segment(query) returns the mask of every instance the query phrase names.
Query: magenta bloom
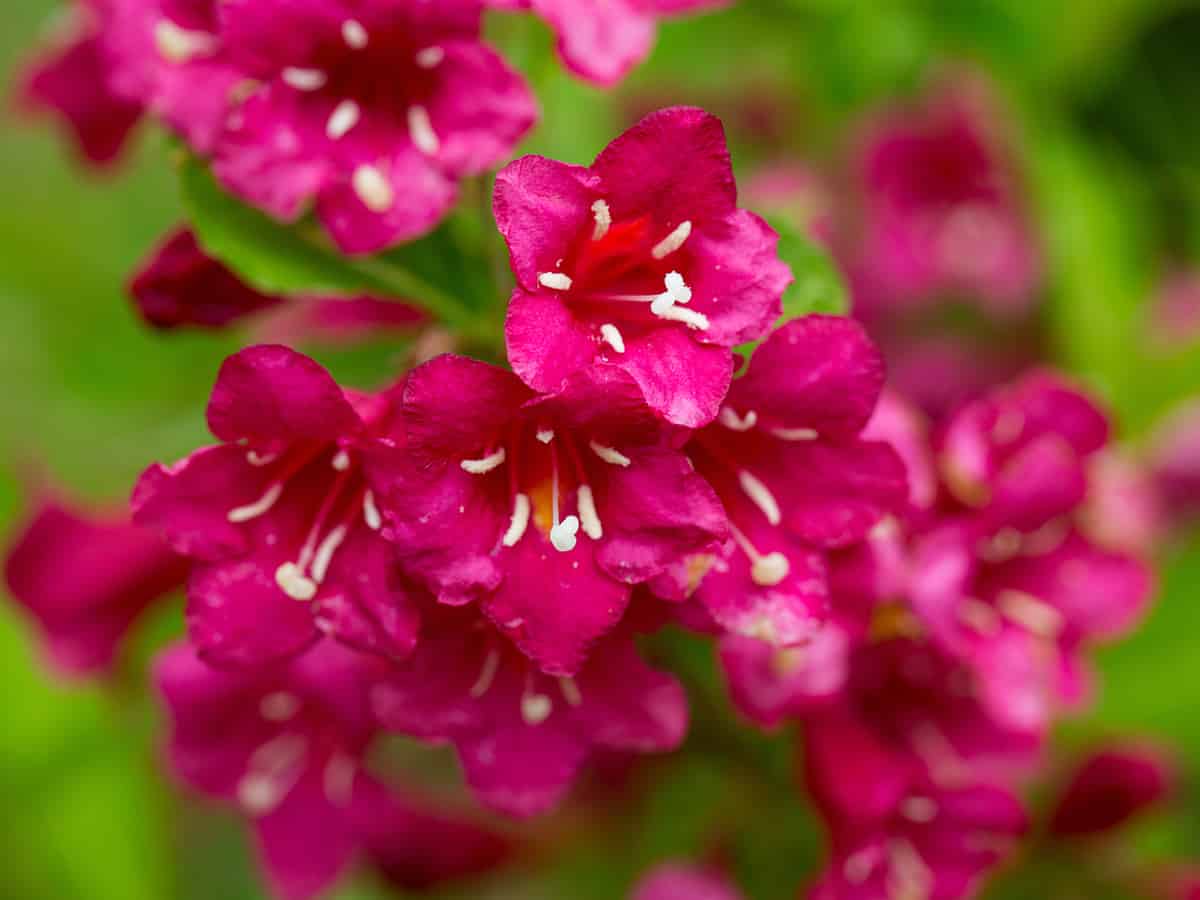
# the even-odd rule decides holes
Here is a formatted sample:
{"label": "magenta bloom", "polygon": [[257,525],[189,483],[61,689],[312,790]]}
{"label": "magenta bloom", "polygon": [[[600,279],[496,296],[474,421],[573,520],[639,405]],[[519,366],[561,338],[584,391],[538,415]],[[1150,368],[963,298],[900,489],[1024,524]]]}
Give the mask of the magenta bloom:
{"label": "magenta bloom", "polygon": [[1022,204],[1008,152],[995,134],[999,117],[975,84],[951,89],[929,100],[923,108],[895,113],[877,121],[867,136],[857,165],[862,207],[862,238],[851,263],[861,287],[857,300],[867,305],[866,312],[921,305],[951,293],[976,298],[989,313],[1003,318],[1024,313],[1034,298],[1042,264]]}
{"label": "magenta bloom", "polygon": [[261,860],[275,894],[284,900],[307,900],[330,888],[356,857],[370,858],[396,883],[416,887],[490,868],[504,858],[504,841],[472,824],[430,812],[379,782],[365,769],[365,754],[378,729],[367,701],[370,686],[386,668],[382,662],[323,641],[284,667],[234,672],[211,669],[185,644],[166,651],[156,665],[156,681],[170,711],[172,729],[169,750],[174,771],[188,784],[206,794],[235,805],[252,824]]}
{"label": "magenta bloom", "polygon": [[622,370],[612,367],[581,370],[556,397],[536,396],[512,373],[462,357],[441,356],[412,371],[404,390],[397,433],[403,435],[403,446],[380,457],[380,467],[371,473],[392,537],[405,569],[449,605],[480,601],[483,612],[549,674],[572,675],[579,669],[589,644],[620,621],[634,584],[648,580],[685,555],[706,549],[725,537],[725,518],[717,497],[680,452],[661,443],[661,424],[642,403],[635,385]]}
{"label": "magenta bloom", "polygon": [[69,9],[70,19],[59,30],[54,45],[44,51],[27,69],[20,89],[22,105],[31,110],[52,112],[59,116],[71,135],[80,154],[89,162],[98,165],[110,164],[119,157],[142,114],[142,105],[115,91],[112,82],[113,70],[106,49],[110,3],[105,0],[80,0]]}
{"label": "magenta bloom", "polygon": [[532,156],[516,160],[498,175],[494,205],[496,220],[508,244],[518,285],[511,299],[506,326],[507,354],[515,372],[537,392],[557,392],[572,373],[591,367],[623,369],[631,375],[652,409],[673,423],[695,428],[713,420],[730,383],[733,367],[730,347],[762,337],[781,314],[781,297],[792,276],[776,253],[777,236],[758,216],[737,208],[736,188],[722,126],[716,118],[694,108],[670,108],[651,114],[607,147],[589,169]]}
{"label": "magenta bloom", "polygon": [[871,415],[882,386],[884,366],[859,324],[840,317],[811,316],[786,323],[757,348],[744,376],[735,379],[715,422],[695,434],[685,450],[697,470],[714,487],[728,515],[730,537],[718,551],[672,567],[671,579],[658,579],[655,587],[667,598],[681,600],[693,595],[726,630],[786,647],[811,639],[828,616],[827,552],[858,543],[888,514],[902,509],[908,497],[904,466],[891,447],[859,437]]}
{"label": "magenta bloom", "polygon": [[720,874],[700,867],[678,863],[665,863],[645,875],[634,888],[631,900],[741,900],[742,894]]}
{"label": "magenta bloom", "polygon": [[248,665],[299,654],[325,632],[362,649],[399,657],[412,648],[417,628],[417,613],[395,571],[393,549],[378,533],[383,521],[362,472],[361,456],[374,434],[386,427],[395,391],[369,396],[345,393],[314,361],[282,346],[258,346],[236,353],[223,364],[207,410],[210,429],[223,443],[202,449],[172,466],[155,465],[146,470],[133,493],[135,521],[161,529],[178,552],[197,560],[188,588],[189,632],[200,656],[215,664]]}
{"label": "magenta bloom", "polygon": [[1156,429],[1152,444],[1152,465],[1160,496],[1172,517],[1185,522],[1200,515],[1200,399],[1193,399],[1179,408]]}
{"label": "magenta bloom", "polygon": [[1174,792],[1178,778],[1175,762],[1162,749],[1142,745],[1116,745],[1100,749],[1089,755],[1072,775],[1054,809],[1049,826],[1052,834],[1061,837],[1074,837],[1094,835],[1114,830],[1170,797]]}
{"label": "magenta bloom", "polygon": [[48,499],[41,502],[8,551],[3,572],[11,595],[35,618],[42,631],[54,667],[72,676],[97,675],[110,667],[125,635],[145,610],[185,583],[188,562],[171,551],[158,535],[129,523],[127,514],[110,515],[87,512],[63,501]]}
{"label": "magenta bloom", "polygon": [[658,18],[729,5],[730,0],[490,0],[490,5],[505,9],[528,9],[546,21],[557,33],[559,54],[569,69],[581,77],[605,86],[614,85],[649,54],[653,46]]}
{"label": "magenta bloom", "polygon": [[689,714],[683,689],[674,678],[647,667],[639,657],[628,633],[610,635],[595,646],[586,663],[574,677],[548,677],[516,649],[504,633],[483,621],[473,610],[443,607],[428,616],[420,645],[372,693],[375,709],[385,727],[424,740],[453,743],[470,786],[484,804],[513,816],[530,816],[547,810],[560,801],[591,754],[606,750],[646,753],[672,750],[682,743]]}
{"label": "magenta bloom", "polygon": [[215,150],[214,172],[229,189],[282,221],[295,221],[314,198],[317,214],[341,249],[348,253],[369,253],[431,230],[456,200],[459,179],[485,171],[505,158],[536,118],[536,104],[519,76],[480,40],[481,0],[229,0],[219,5],[221,47],[236,72],[256,85],[234,113]]}

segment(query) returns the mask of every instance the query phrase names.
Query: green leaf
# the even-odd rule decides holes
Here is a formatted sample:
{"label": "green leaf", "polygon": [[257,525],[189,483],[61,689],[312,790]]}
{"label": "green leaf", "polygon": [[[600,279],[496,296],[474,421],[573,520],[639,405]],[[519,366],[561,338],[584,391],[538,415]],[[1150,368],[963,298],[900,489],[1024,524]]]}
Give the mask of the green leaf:
{"label": "green leaf", "polygon": [[792,268],[795,279],[783,296],[783,314],[785,319],[816,313],[835,315],[847,315],[849,308],[848,292],[844,279],[827,252],[784,218],[777,216],[767,216],[769,223],[779,234],[778,256]]}

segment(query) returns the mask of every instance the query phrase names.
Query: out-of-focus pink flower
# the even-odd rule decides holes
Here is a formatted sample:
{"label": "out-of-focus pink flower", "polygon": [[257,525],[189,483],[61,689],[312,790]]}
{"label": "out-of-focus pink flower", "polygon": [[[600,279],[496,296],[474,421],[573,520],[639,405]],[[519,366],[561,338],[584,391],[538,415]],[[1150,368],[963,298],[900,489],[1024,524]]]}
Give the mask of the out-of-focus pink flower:
{"label": "out-of-focus pink flower", "polygon": [[111,666],[121,643],[135,621],[148,608],[185,583],[188,561],[175,554],[157,534],[131,524],[127,513],[105,514],[88,511],[60,499],[48,498],[42,500],[18,534],[5,559],[5,579],[13,597],[38,621],[54,666],[69,675],[82,677],[99,674]]}
{"label": "out-of-focus pink flower", "polygon": [[21,105],[32,111],[56,113],[67,128],[79,153],[90,163],[104,165],[116,161],[126,146],[130,135],[142,116],[142,105],[114,89],[112,82],[113,68],[104,46],[110,13],[108,0],[80,0],[69,7],[57,26],[50,45],[29,65],[19,88]]}
{"label": "out-of-focus pink flower", "polygon": [[800,232],[824,244],[832,243],[834,232],[833,206],[834,201],[831,189],[814,169],[799,162],[790,161],[777,163],[760,169],[746,182],[742,195],[747,205],[763,213],[782,216]]}
{"label": "out-of-focus pink flower", "polygon": [[762,337],[781,314],[781,296],[793,276],[776,254],[778,237],[759,217],[737,207],[736,187],[721,122],[695,108],[669,108],[650,115],[609,145],[589,169],[529,155],[510,164],[498,175],[494,204],[497,223],[507,242],[518,285],[511,299],[506,324],[507,349],[514,371],[534,390],[553,393],[574,373],[586,368],[621,368],[634,379],[650,407],[670,421],[690,428],[713,420],[733,376],[732,346]]}
{"label": "out-of-focus pink flower", "polygon": [[1164,750],[1147,745],[1120,744],[1099,749],[1088,756],[1072,774],[1052,813],[1049,825],[1050,832],[1057,837],[1089,836],[1112,831],[1164,801],[1172,794],[1178,777],[1175,763]]}
{"label": "out-of-focus pink flower", "polygon": [[1085,506],[1081,512],[1081,528],[1092,541],[1105,548],[1137,554],[1149,558],[1166,532],[1166,516],[1160,491],[1150,467],[1127,451],[1111,447],[1092,458],[1089,470],[1089,490]]}
{"label": "out-of-focus pink flower", "polygon": [[478,600],[484,613],[547,672],[568,677],[578,671],[590,643],[615,626],[625,613],[633,585],[649,580],[686,555],[706,550],[725,537],[725,516],[712,489],[679,452],[665,443],[663,425],[643,403],[635,384],[620,368],[598,367],[579,371],[557,396],[536,396],[512,373],[464,357],[442,356],[413,370],[405,387],[396,432],[404,442],[391,453],[381,453],[372,480],[403,566],[445,603],[456,605]]}
{"label": "out-of-focus pink flower", "polygon": [[458,180],[482,172],[502,161],[537,118],[536,104],[519,75],[479,39],[482,0],[365,0],[226,0],[218,9],[220,48],[240,78],[251,85],[230,116],[214,151],[214,172],[228,189],[282,221],[295,221],[315,199],[317,215],[344,253],[368,253],[431,230],[456,200]]}
{"label": "out-of-focus pink flower", "polygon": [[1170,346],[1181,346],[1195,341],[1200,334],[1200,271],[1180,271],[1167,278],[1156,299],[1152,312],[1152,326],[1155,335],[1161,343]]}
{"label": "out-of-focus pink flower", "polygon": [[630,900],[742,900],[743,895],[720,873],[698,866],[681,863],[664,863],[645,875],[634,888]]}
{"label": "out-of-focus pink flower", "polygon": [[1174,412],[1156,429],[1151,446],[1151,463],[1162,500],[1170,516],[1177,520],[1191,520],[1200,514],[1200,399],[1189,401]]}
{"label": "out-of-focus pink flower", "polygon": [[469,785],[486,805],[513,816],[531,816],[558,804],[593,751],[614,750],[647,753],[675,749],[684,737],[689,713],[683,689],[675,679],[643,664],[628,633],[613,634],[600,641],[574,677],[548,677],[524,656],[507,637],[472,610],[443,607],[428,614],[419,646],[406,661],[397,664],[372,693],[375,710],[387,728],[429,741],[447,741],[455,745]]}
{"label": "out-of-focus pink flower", "polygon": [[557,33],[559,54],[569,69],[582,78],[607,86],[615,84],[650,53],[655,39],[657,18],[728,6],[731,0],[489,0],[489,5],[502,9],[529,10],[545,20]]}
{"label": "out-of-focus pink flower", "polygon": [[177,775],[195,789],[236,806],[252,825],[261,859],[274,893],[284,900],[307,900],[330,888],[356,857],[369,858],[396,884],[419,887],[486,870],[499,863],[508,852],[504,840],[464,820],[429,811],[419,803],[385,786],[367,771],[365,756],[378,727],[368,704],[370,686],[387,671],[384,662],[323,641],[285,666],[234,672],[211,669],[185,644],[166,651],[156,663],[156,681],[171,714],[170,760]]}
{"label": "out-of-focus pink flower", "polygon": [[294,656],[326,633],[356,647],[394,657],[408,652],[416,638],[417,614],[410,590],[398,577],[392,546],[378,534],[383,521],[362,472],[361,454],[388,423],[399,388],[372,396],[344,392],[317,363],[283,346],[252,346],[225,360],[208,407],[209,428],[223,443],[201,449],[172,466],[154,465],[143,474],[132,496],[136,522],[160,528],[178,552],[197,560],[188,587],[188,629],[201,657],[221,665],[253,665]]}

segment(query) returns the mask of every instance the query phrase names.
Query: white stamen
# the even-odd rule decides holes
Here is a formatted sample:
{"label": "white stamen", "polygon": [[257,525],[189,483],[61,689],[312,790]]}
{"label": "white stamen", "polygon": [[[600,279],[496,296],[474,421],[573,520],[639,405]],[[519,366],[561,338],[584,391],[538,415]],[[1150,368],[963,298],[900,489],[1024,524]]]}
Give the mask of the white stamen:
{"label": "white stamen", "polygon": [[772,526],[779,525],[781,521],[781,512],[778,503],[770,490],[762,481],[746,470],[739,470],[738,475],[740,485],[744,493],[760,510]]}
{"label": "white stamen", "polygon": [[773,436],[781,440],[788,441],[809,441],[816,440],[819,436],[818,432],[810,428],[776,428],[771,431]]}
{"label": "white stamen", "polygon": [[559,679],[560,691],[570,707],[578,707],[582,705],[583,700],[582,695],[578,686],[574,679],[569,677],[562,677]]}
{"label": "white stamen", "polygon": [[528,526],[531,514],[531,499],[525,494],[519,493],[514,496],[514,505],[512,517],[509,526],[504,535],[502,541],[503,545],[507,547],[514,547],[523,537]]}
{"label": "white stamen", "polygon": [[547,272],[539,274],[538,279],[539,284],[544,287],[552,290],[561,291],[568,291],[571,289],[573,282],[569,275],[558,272]]}
{"label": "white stamen", "polygon": [[486,657],[478,678],[470,690],[470,695],[476,699],[482,698],[490,688],[493,682],[501,661],[500,652],[496,649],[491,649]]}
{"label": "white stamen", "polygon": [[238,803],[247,814],[254,816],[263,816],[274,810],[286,795],[287,783],[267,774],[251,772],[239,780],[236,790]]}
{"label": "white stamen", "polygon": [[751,409],[743,416],[739,416],[735,410],[727,406],[720,409],[718,420],[722,426],[733,431],[744,432],[754,428],[757,423],[757,413]]}
{"label": "white stamen", "polygon": [[154,40],[157,51],[166,61],[176,64],[186,63],[197,57],[210,55],[217,51],[218,42],[215,36],[205,32],[185,29],[165,18],[157,21],[154,28]]}
{"label": "white stamen", "polygon": [[433,128],[427,109],[420,105],[414,105],[408,108],[407,117],[409,130],[411,139],[419,151],[430,156],[436,155],[440,149],[440,141]]}
{"label": "white stamen", "polygon": [[619,354],[624,354],[626,349],[623,337],[621,333],[614,324],[606,323],[600,326],[600,331],[602,339],[606,342]]}
{"label": "white stamen", "polygon": [[445,52],[443,48],[439,46],[430,46],[418,52],[415,57],[416,64],[421,68],[426,69],[432,69],[437,67],[445,58]]}
{"label": "white stamen", "polygon": [[282,494],[284,486],[282,482],[276,482],[270,486],[258,500],[250,504],[232,509],[227,514],[227,520],[232,523],[239,524],[255,519],[269,511]]}
{"label": "white stamen", "polygon": [[1054,637],[1062,630],[1064,623],[1063,616],[1058,610],[1030,594],[1016,590],[1006,590],[1001,592],[997,599],[997,605],[1002,614],[1015,623],[1040,636],[1047,637]]}
{"label": "white stamen", "polygon": [[370,530],[377,531],[382,527],[382,517],[375,502],[372,490],[367,490],[364,495],[363,500],[363,506],[364,520]]}
{"label": "white stamen", "polygon": [[692,232],[692,224],[689,220],[685,220],[680,225],[650,251],[655,260],[662,260],[682,247]]}
{"label": "white stamen", "polygon": [[993,636],[1000,631],[1002,624],[999,616],[994,608],[978,599],[972,598],[965,598],[958,609],[958,618],[965,625],[985,636]]}
{"label": "white stamen", "polygon": [[376,166],[365,164],[355,169],[352,178],[352,185],[356,194],[366,207],[373,212],[381,214],[391,209],[394,201],[394,190],[381,170]]}
{"label": "white stamen", "polygon": [[521,715],[527,725],[536,726],[545,722],[552,712],[553,704],[548,696],[541,694],[525,694],[521,700]]}
{"label": "white stamen", "polygon": [[497,468],[505,462],[506,456],[506,449],[502,447],[494,452],[480,459],[463,459],[460,464],[462,469],[471,474],[486,474]]}
{"label": "white stamen", "polygon": [[665,276],[664,283],[666,291],[674,303],[683,304],[689,304],[693,295],[691,290],[687,285],[682,275],[676,271],[671,271]]}
{"label": "white stamen", "polygon": [[788,559],[782,552],[773,552],[752,561],[751,576],[755,584],[764,587],[773,587],[782,582],[788,575],[790,571],[790,564]]}
{"label": "white stamen", "polygon": [[665,320],[681,322],[693,330],[705,331],[710,327],[710,323],[706,315],[678,306],[672,305],[657,315]]}
{"label": "white stamen", "polygon": [[349,468],[351,460],[348,454],[344,449],[339,451],[332,459],[331,464],[332,468],[339,472],[344,472]]}
{"label": "white stamen", "polygon": [[300,708],[300,701],[296,695],[286,691],[277,691],[263,697],[260,703],[260,712],[264,719],[277,723],[285,722],[291,719]]}
{"label": "white stamen", "polygon": [[590,486],[585,484],[579,486],[577,493],[577,507],[582,528],[585,534],[590,538],[597,541],[603,537],[603,528],[595,507],[594,496]]}
{"label": "white stamen", "polygon": [[552,429],[541,429],[536,432],[536,437],[538,441],[544,444],[548,444],[554,439],[555,433]]}
{"label": "white stamen", "polygon": [[326,798],[335,806],[344,808],[349,806],[353,793],[353,785],[357,771],[357,767],[353,759],[343,753],[335,753],[328,762],[323,773],[323,785]]}
{"label": "white stamen", "polygon": [[319,90],[327,84],[327,76],[322,70],[293,67],[287,67],[282,70],[281,77],[284,82],[296,90],[308,92]]}
{"label": "white stamen", "polygon": [[359,21],[352,19],[348,19],[342,23],[342,36],[346,44],[353,49],[363,49],[369,44],[369,34],[366,29]]}
{"label": "white stamen", "polygon": [[334,554],[345,539],[348,529],[346,525],[340,525],[329,532],[318,548],[311,566],[312,579],[318,584],[323,582]]}
{"label": "white stamen", "polygon": [[258,467],[262,467],[270,464],[278,459],[279,455],[270,453],[264,454],[260,454],[254,450],[249,450],[246,455],[247,461],[253,466]]}
{"label": "white stamen", "polygon": [[598,443],[594,441],[589,441],[589,448],[603,461],[612,465],[627,467],[631,465],[631,459],[615,449]]}
{"label": "white stamen", "polygon": [[554,548],[560,552],[571,552],[577,545],[577,536],[580,526],[580,520],[574,515],[569,515],[551,528],[550,539]]}
{"label": "white stamen", "polygon": [[875,847],[870,846],[858,851],[847,858],[843,866],[843,873],[850,884],[859,885],[864,884],[880,860],[878,851]]}
{"label": "white stamen", "polygon": [[340,102],[331,114],[326,126],[326,134],[332,140],[337,140],[345,135],[359,123],[361,116],[361,107],[353,100],[348,99]]}
{"label": "white stamen", "polygon": [[592,204],[591,208],[595,222],[593,234],[593,240],[598,241],[605,237],[612,225],[612,218],[610,208],[605,200],[599,199]]}
{"label": "white stamen", "polygon": [[931,822],[937,816],[938,806],[933,799],[921,796],[910,796],[904,800],[901,806],[901,812],[904,817],[915,823],[924,824]]}
{"label": "white stamen", "polygon": [[317,594],[317,584],[305,576],[299,566],[291,561],[280,565],[277,569],[275,575],[276,583],[284,593],[293,599],[300,601],[309,601]]}

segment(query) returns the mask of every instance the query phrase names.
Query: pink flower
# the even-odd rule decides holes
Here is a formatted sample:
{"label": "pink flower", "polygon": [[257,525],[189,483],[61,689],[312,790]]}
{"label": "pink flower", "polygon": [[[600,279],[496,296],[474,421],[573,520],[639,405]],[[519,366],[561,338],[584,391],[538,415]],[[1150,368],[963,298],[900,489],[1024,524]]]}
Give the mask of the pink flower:
{"label": "pink flower", "polygon": [[614,85],[650,53],[655,39],[657,18],[729,5],[730,0],[490,0],[490,4],[498,8],[531,10],[549,24],[557,34],[559,53],[569,69],[581,77],[605,86]]}
{"label": "pink flower", "polygon": [[345,650],[330,642],[321,642],[283,667],[232,672],[210,668],[185,644],[165,651],[156,664],[156,681],[171,714],[170,760],[177,775],[195,789],[236,806],[251,823],[261,860],[275,895],[286,900],[306,900],[329,889],[356,857],[370,857],[397,883],[419,886],[489,868],[504,858],[505,842],[469,823],[426,811],[418,803],[385,786],[366,770],[365,755],[378,729],[368,704],[369,688],[386,668],[381,661]]}
{"label": "pink flower", "polygon": [[1156,428],[1152,439],[1151,462],[1159,493],[1171,516],[1186,523],[1200,514],[1200,399],[1192,399],[1177,409]]}
{"label": "pink flower", "polygon": [[1177,349],[1194,343],[1200,335],[1200,272],[1185,270],[1174,273],[1166,279],[1158,292],[1152,312],[1153,316],[1152,324],[1154,337],[1168,349]]}
{"label": "pink flower", "polygon": [[811,316],[786,323],[757,349],[744,375],[734,381],[715,422],[695,434],[685,450],[698,472],[714,487],[728,515],[730,537],[718,551],[683,561],[654,586],[667,598],[682,600],[693,595],[726,630],[781,646],[801,644],[813,637],[828,617],[829,596],[827,564],[828,551],[857,544],[888,514],[903,509],[908,493],[903,464],[891,447],[859,437],[878,399],[883,379],[882,361],[858,323],[839,317]]}
{"label": "pink flower", "polygon": [[765,213],[783,216],[798,231],[823,244],[831,244],[834,236],[834,198],[832,188],[815,169],[799,161],[789,160],[772,164],[759,169],[745,185],[744,198],[750,206]]}
{"label": "pink flower", "polygon": [[650,407],[673,423],[695,428],[713,420],[730,383],[733,367],[731,346],[762,337],[781,313],[781,297],[792,276],[776,254],[777,235],[758,217],[736,207],[736,189],[722,127],[718,119],[692,108],[672,108],[653,113],[608,146],[589,169],[532,156],[518,159],[498,175],[494,204],[496,220],[508,244],[518,284],[511,301],[505,330],[509,359],[516,373],[535,391],[557,392],[571,374],[590,367],[623,369],[635,380]]}
{"label": "pink flower", "polygon": [[133,493],[135,521],[161,529],[178,552],[197,560],[188,588],[188,629],[201,657],[226,666],[253,664],[295,655],[327,633],[355,646],[393,656],[406,654],[416,638],[417,614],[394,568],[392,547],[377,534],[383,522],[361,470],[361,454],[392,413],[393,392],[370,396],[345,393],[317,363],[282,346],[257,346],[231,356],[222,367],[207,410],[210,429],[224,443],[204,448],[172,466],[155,465],[146,470]]}
{"label": "pink flower", "polygon": [[120,156],[142,114],[142,106],[113,89],[112,66],[106,54],[105,43],[109,16],[108,3],[103,0],[80,0],[69,8],[67,21],[57,29],[53,42],[27,69],[19,89],[21,105],[32,111],[56,113],[67,128],[80,154],[90,163],[101,165],[112,163]]}
{"label": "pink flower", "polygon": [[711,487],[692,470],[682,453],[662,444],[661,424],[644,405],[632,380],[616,367],[591,368],[575,374],[558,395],[538,397],[507,371],[462,357],[440,356],[412,372],[404,389],[397,431],[404,445],[382,456],[373,480],[403,566],[447,604],[480,601],[483,612],[549,674],[572,675],[579,669],[589,644],[621,620],[633,585],[650,579],[681,557],[708,547],[725,536],[725,517]]}
{"label": "pink flower", "polygon": [[1115,830],[1167,799],[1174,793],[1178,776],[1175,763],[1165,751],[1148,745],[1120,744],[1098,749],[1088,756],[1072,774],[1053,811],[1049,827],[1052,834],[1059,837],[1076,837],[1094,835]]}
{"label": "pink flower", "polygon": [[12,595],[36,620],[42,630],[53,665],[69,675],[82,677],[99,674],[110,667],[122,641],[142,612],[184,584],[188,564],[151,531],[130,524],[126,513],[109,514],[87,511],[55,498],[44,498],[18,534],[5,559],[5,579]]}
{"label": "pink flower", "polygon": [[230,190],[279,219],[294,222],[315,197],[317,214],[343,252],[368,253],[431,230],[456,200],[458,180],[481,173],[505,158],[536,118],[536,104],[519,76],[479,39],[481,0],[230,0],[219,5],[221,49],[239,75],[257,85],[233,113],[215,151],[214,172]]}
{"label": "pink flower", "polygon": [[470,610],[443,607],[429,614],[419,647],[372,691],[376,711],[387,728],[425,740],[453,743],[469,784],[483,804],[516,817],[542,813],[559,802],[590,755],[605,750],[660,752],[677,748],[685,735],[688,716],[685,694],[676,680],[644,665],[627,633],[614,634],[599,642],[575,677],[548,676],[516,649],[507,636]]}
{"label": "pink flower", "polygon": [[742,894],[720,874],[700,867],[679,863],[666,863],[657,867],[643,877],[634,888],[631,900],[741,900]]}

